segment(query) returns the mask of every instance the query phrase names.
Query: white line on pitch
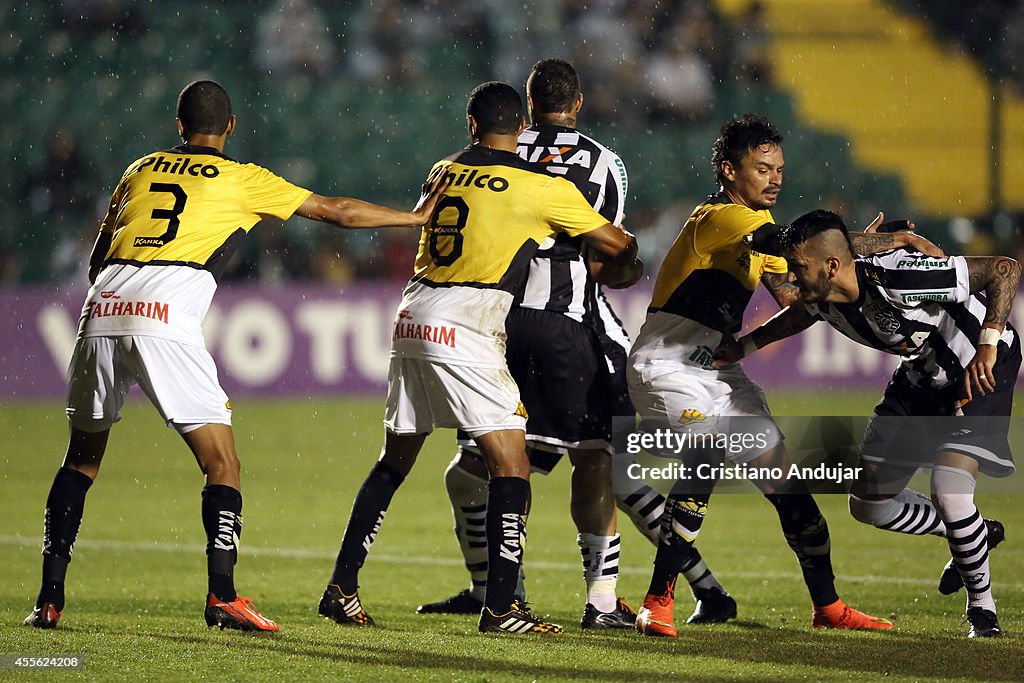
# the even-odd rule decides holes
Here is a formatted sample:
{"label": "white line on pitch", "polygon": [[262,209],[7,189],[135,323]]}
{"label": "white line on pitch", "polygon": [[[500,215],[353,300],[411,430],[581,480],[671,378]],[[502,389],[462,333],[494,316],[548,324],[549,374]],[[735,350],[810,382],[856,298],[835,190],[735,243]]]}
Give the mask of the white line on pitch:
{"label": "white line on pitch", "polygon": [[[112,540],[97,540],[83,539],[76,542],[75,549],[107,551],[132,551],[174,553],[204,553],[204,548],[198,545],[152,542],[131,542]],[[244,545],[240,548],[242,556],[291,558],[299,559],[334,560],[337,552],[295,548],[275,548]],[[368,561],[404,565],[464,567],[461,559],[373,553]],[[935,579],[872,575],[844,575],[839,577],[842,581],[928,587],[935,585]],[[722,578],[798,580],[802,576],[794,572],[759,572],[723,571],[718,573]],[[526,564],[528,568],[543,570],[578,571],[580,566],[573,563],[534,561],[528,559]],[[20,535],[0,536],[0,545],[31,546],[40,546],[40,539]],[[646,567],[620,567],[620,574],[647,575],[651,570]],[[1024,583],[1000,583],[1001,588],[1024,590]]]}

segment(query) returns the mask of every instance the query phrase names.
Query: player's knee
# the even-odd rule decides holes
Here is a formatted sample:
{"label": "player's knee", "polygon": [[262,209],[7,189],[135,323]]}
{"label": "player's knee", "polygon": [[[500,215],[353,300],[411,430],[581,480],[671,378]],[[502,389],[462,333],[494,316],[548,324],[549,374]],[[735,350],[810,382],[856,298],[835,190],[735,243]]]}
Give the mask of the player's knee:
{"label": "player's knee", "polygon": [[236,452],[232,449],[219,449],[209,454],[204,460],[204,464],[208,473],[214,471],[226,475],[233,475],[237,477],[240,473],[240,462]]}
{"label": "player's knee", "polygon": [[874,526],[878,526],[887,523],[890,519],[891,515],[889,509],[893,502],[891,499],[876,501],[863,499],[853,495],[848,496],[848,504],[850,513],[853,518],[860,522]]}
{"label": "player's knee", "polygon": [[450,499],[453,503],[471,497],[475,499],[481,491],[486,491],[487,479],[479,476],[464,467],[461,460],[458,456],[449,463],[444,476],[445,485]]}
{"label": "player's knee", "polygon": [[962,469],[937,464],[932,471],[931,484],[932,494],[931,498],[940,515],[944,519],[959,519],[969,512],[974,506],[973,500],[976,483],[974,476],[969,472]]}
{"label": "player's knee", "polygon": [[456,455],[453,459],[451,464],[476,477],[486,480],[488,476],[487,468],[483,457],[479,451],[475,446],[459,445]]}

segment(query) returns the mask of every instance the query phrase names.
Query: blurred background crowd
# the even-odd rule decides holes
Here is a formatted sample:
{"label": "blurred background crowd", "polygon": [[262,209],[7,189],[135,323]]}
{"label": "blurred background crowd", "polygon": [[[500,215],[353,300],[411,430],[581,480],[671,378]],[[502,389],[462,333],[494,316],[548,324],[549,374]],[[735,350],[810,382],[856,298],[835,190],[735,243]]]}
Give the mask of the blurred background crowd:
{"label": "blurred background crowd", "polygon": [[[842,212],[852,226],[866,224],[880,208],[891,218],[912,217],[948,250],[1023,256],[1021,206],[997,196],[980,211],[952,212],[910,199],[900,173],[858,165],[846,137],[817,129],[802,119],[791,92],[779,82],[773,47],[779,27],[766,19],[774,0],[565,0],[542,2],[495,0],[288,0],[207,2],[107,0],[56,0],[46,3],[2,2],[0,101],[7,112],[1,133],[6,154],[0,179],[0,284],[48,282],[80,288],[96,224],[123,169],[140,155],[177,144],[173,119],[176,94],[188,81],[205,76],[222,82],[232,96],[240,127],[225,151],[234,158],[257,163],[321,194],[354,196],[397,206],[411,206],[429,165],[466,144],[464,105],[470,88],[483,80],[500,79],[521,87],[532,63],[553,55],[571,60],[582,76],[585,101],[579,126],[621,154],[631,176],[625,225],[637,233],[649,262],[656,264],[693,205],[715,188],[708,158],[719,125],[730,116],[756,110],[774,120],[786,137],[787,175],[776,218],[783,222],[820,205]],[[268,282],[307,280],[342,284],[357,279],[408,278],[417,236],[400,230],[350,235],[295,218],[285,223],[263,222],[233,261],[226,279]],[[890,9],[917,18],[950,50],[975,59],[996,93],[1024,94],[1024,0],[981,0],[971,3],[889,0]],[[956,160],[950,160],[949,182],[957,182]]]}

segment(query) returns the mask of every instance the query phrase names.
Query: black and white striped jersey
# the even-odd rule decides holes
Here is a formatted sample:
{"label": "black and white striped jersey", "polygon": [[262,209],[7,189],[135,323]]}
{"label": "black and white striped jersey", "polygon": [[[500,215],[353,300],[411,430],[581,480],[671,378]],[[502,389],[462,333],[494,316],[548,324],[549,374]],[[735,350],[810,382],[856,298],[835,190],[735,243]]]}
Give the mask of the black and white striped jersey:
{"label": "black and white striped jersey", "polygon": [[[836,303],[807,304],[807,309],[814,316],[827,322],[844,335],[861,344],[904,357],[903,366],[908,380],[916,386],[940,388],[961,380],[965,368],[973,358],[986,311],[982,298],[970,293],[967,260],[961,256],[938,258],[899,249],[856,259],[855,264],[859,289],[859,300],[850,304]],[[999,341],[1013,345],[1016,331],[1008,324]]]}
{"label": "black and white striped jersey", "polygon": [[[575,185],[595,209],[611,223],[621,225],[628,182],[625,166],[619,156],[593,139],[572,128],[553,125],[535,125],[526,129],[519,137],[517,151],[521,158],[543,165],[549,173],[564,177]],[[582,238],[559,235],[553,242],[542,244],[531,262],[526,286],[515,305],[520,307],[561,313],[577,321],[592,325],[600,332],[624,339],[623,347],[629,347],[620,323],[611,311],[599,285],[590,278],[587,266],[581,254]]]}

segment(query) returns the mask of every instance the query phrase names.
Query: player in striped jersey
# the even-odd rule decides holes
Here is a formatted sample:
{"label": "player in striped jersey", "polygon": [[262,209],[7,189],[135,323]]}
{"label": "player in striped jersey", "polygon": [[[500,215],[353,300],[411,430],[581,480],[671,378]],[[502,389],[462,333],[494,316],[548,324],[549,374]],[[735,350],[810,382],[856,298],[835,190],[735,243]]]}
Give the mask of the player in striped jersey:
{"label": "player in striped jersey", "polygon": [[[529,415],[526,435],[532,472],[547,475],[567,451],[572,462],[571,513],[577,527],[587,592],[582,628],[632,628],[634,613],[615,593],[621,542],[616,530],[615,494],[612,490],[610,440],[611,416],[633,414],[623,373],[630,340],[593,275],[580,237],[560,234],[533,255],[525,288],[517,298],[507,320],[509,365]],[[527,80],[527,99],[532,125],[520,134],[516,151],[520,157],[570,181],[611,224],[622,224],[628,184],[625,166],[617,154],[576,129],[576,120],[583,101],[578,75],[569,63],[555,58],[536,62]],[[472,585],[451,598],[419,606],[419,613],[478,613],[486,590],[487,544],[481,529],[486,510],[486,472],[478,450],[466,434],[459,434],[459,450],[444,476],[452,507],[456,533]],[[649,487],[646,492],[630,491],[619,498],[620,505],[629,494],[647,510],[656,530],[663,499]],[[637,525],[649,536],[648,519],[640,517]]]}
{"label": "player in striped jersey", "polygon": [[130,165],[114,192],[90,259],[90,289],[82,311],[79,332],[71,365],[67,409],[72,432],[66,456],[47,497],[44,528],[42,585],[34,609],[24,623],[39,628],[55,628],[64,606],[64,583],[87,492],[97,476],[112,423],[117,422],[130,385],[139,384],[169,426],[177,430],[192,451],[207,481],[202,491],[202,517],[207,536],[208,591],[205,617],[208,625],[258,631],[277,631],[279,625],[264,617],[235,592],[233,574],[241,525],[240,467],[232,433],[230,404],[218,381],[214,361],[205,348],[200,326],[217,287],[217,276],[241,239],[267,214],[284,220],[294,214],[346,228],[393,226],[417,227],[426,221],[444,184],[439,175],[415,212],[397,211],[352,199],[323,197],[291,184],[258,165],[237,163],[222,152],[237,123],[226,91],[214,81],[197,81],[183,88],[177,103],[178,132],[183,145],[144,156]]}
{"label": "player in striped jersey", "polygon": [[472,437],[481,452],[489,475],[483,522],[476,538],[486,542],[487,586],[478,629],[516,633],[553,633],[563,629],[534,617],[514,595],[525,541],[525,517],[530,496],[529,469],[525,440],[526,414],[506,363],[506,317],[525,282],[530,262],[540,245],[562,234],[581,238],[609,258],[608,271],[626,277],[638,270],[635,239],[594,210],[572,184],[516,156],[516,139],[525,126],[519,93],[503,83],[485,83],[472,92],[467,110],[472,145],[439,164],[451,169],[453,180],[422,237],[413,277],[403,294],[393,337],[384,451],[357,497],[320,611],[342,624],[351,623],[348,607],[358,604],[358,574],[393,495],[412,467],[425,438],[435,427],[458,427]]}
{"label": "player in striped jersey", "polygon": [[[765,285],[782,307],[796,300],[797,289],[787,282],[785,261],[752,248],[751,239],[759,229],[775,224],[771,212],[781,190],[784,161],[779,131],[763,117],[750,114],[726,122],[712,148],[712,163],[721,189],[695,208],[670,249],[659,271],[647,317],[630,354],[627,376],[632,401],[646,424],[679,432],[696,428],[725,429],[731,417],[758,424],[747,432],[766,435],[755,447],[726,453],[731,463],[787,470],[790,462],[781,434],[771,418],[763,392],[738,366],[712,368],[712,352],[722,339],[740,330],[743,314],[759,281]],[[679,573],[735,612],[735,603],[708,571],[693,546],[706,513],[709,491],[702,481],[700,490],[673,489],[669,495],[650,586],[637,618],[637,628],[645,634],[674,637],[674,588]],[[785,539],[798,559],[813,606],[812,626],[840,628],[892,628],[890,624],[847,607],[837,595],[831,564],[828,528],[813,497],[801,482],[758,480],[758,486],[776,509]],[[903,243],[927,242],[917,235],[868,235],[863,248],[873,251]],[[702,456],[696,451],[683,454],[686,459]]]}
{"label": "player in striped jersey", "polygon": [[[1010,257],[931,257],[903,249],[857,258],[842,219],[830,211],[815,211],[800,217],[778,235],[773,250],[785,256],[804,305],[795,305],[737,341],[726,339],[715,355],[722,361],[733,361],[764,345],[799,332],[822,319],[857,343],[903,357],[866,431],[860,457],[864,475],[851,487],[850,510],[855,518],[883,529],[910,534],[932,534],[946,537],[953,557],[942,581],[967,586],[969,637],[1001,636],[991,589],[988,552],[1002,537],[1002,524],[981,518],[973,499],[978,471],[1001,478],[1015,471],[1007,439],[1014,387],[1021,365],[1020,335],[1007,321],[1020,278],[1021,266]],[[931,467],[931,500],[906,487],[918,467]]]}

